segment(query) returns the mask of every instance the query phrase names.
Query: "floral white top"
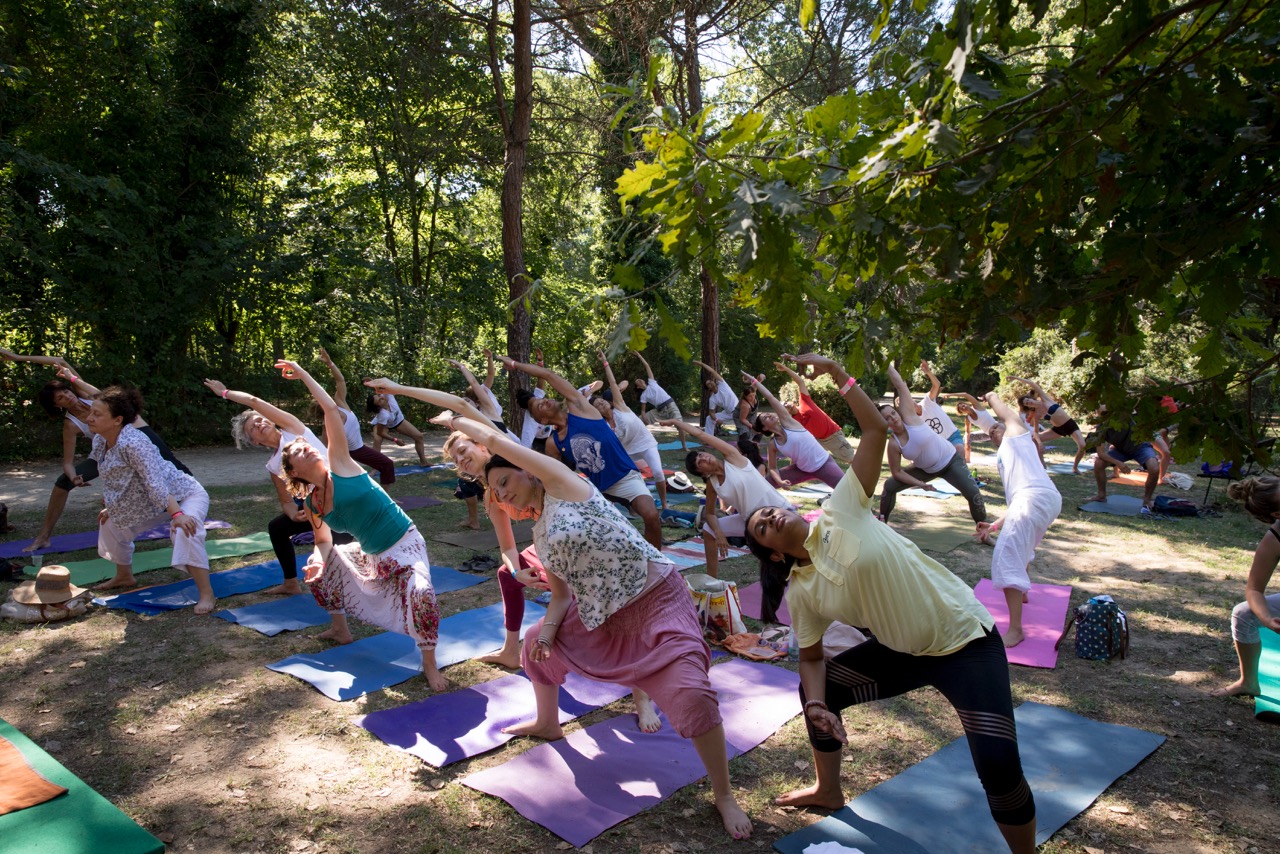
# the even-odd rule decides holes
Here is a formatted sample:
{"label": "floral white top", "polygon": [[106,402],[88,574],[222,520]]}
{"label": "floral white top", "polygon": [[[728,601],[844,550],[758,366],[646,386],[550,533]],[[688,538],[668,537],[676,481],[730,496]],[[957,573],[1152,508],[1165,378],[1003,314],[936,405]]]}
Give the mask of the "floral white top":
{"label": "floral white top", "polygon": [[580,619],[588,630],[594,629],[644,590],[650,561],[666,560],[613,505],[593,487],[591,497],[584,502],[570,502],[546,495],[542,514],[533,530],[537,552],[544,566],[567,583],[577,599]]}
{"label": "floral white top", "polygon": [[204,489],[193,477],[180,471],[170,462],[164,459],[150,439],[131,425],[126,425],[121,431],[113,448],[107,448],[104,437],[95,434],[90,458],[97,461],[105,504],[112,520],[122,527],[131,528],[151,521],[165,512],[170,495],[179,501]]}

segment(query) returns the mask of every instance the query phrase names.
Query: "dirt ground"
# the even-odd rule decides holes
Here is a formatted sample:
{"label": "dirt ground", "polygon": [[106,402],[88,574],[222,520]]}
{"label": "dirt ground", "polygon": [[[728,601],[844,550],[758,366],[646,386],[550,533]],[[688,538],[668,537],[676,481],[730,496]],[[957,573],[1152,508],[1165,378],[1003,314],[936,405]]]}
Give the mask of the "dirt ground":
{"label": "dirt ground", "polygon": [[[99,608],[82,620],[46,626],[0,625],[0,655],[7,673],[0,685],[0,714],[176,851],[555,851],[570,847],[503,804],[458,784],[467,774],[505,761],[532,746],[525,740],[440,771],[387,747],[351,722],[354,716],[420,699],[430,693],[421,678],[349,702],[334,703],[300,681],[266,670],[262,664],[323,646],[315,629],[269,637],[186,610],[153,617]],[[1074,509],[1094,489],[1091,478],[1057,477],[1065,506],[1032,567],[1033,581],[1073,585],[1072,606],[1100,593],[1111,593],[1130,615],[1133,643],[1129,659],[1106,664],[1075,659],[1068,643],[1055,670],[1011,668],[1015,702],[1030,700],[1063,707],[1093,719],[1138,727],[1165,735],[1168,741],[1041,848],[1053,852],[1141,851],[1156,854],[1280,851],[1280,729],[1255,721],[1250,700],[1210,698],[1207,691],[1235,673],[1228,624],[1262,527],[1229,506],[1217,517],[1177,520],[1096,516]],[[819,812],[775,808],[771,798],[811,780],[813,762],[797,718],[759,747],[731,763],[735,787],[756,824],[752,840],[733,843],[717,827],[706,782],[696,784],[600,836],[583,850],[610,852],[758,851],[821,816]],[[844,790],[851,798],[925,758],[962,733],[953,713],[936,692],[925,691],[849,710]],[[214,514],[233,523],[232,536],[262,529],[277,509],[257,452],[201,448],[179,453],[211,491]],[[39,520],[57,462],[0,468],[0,495],[23,530],[5,537],[29,536]],[[426,536],[455,527],[464,515],[447,476],[402,477],[392,495],[433,494],[446,504],[411,513]],[[937,558],[972,585],[989,574],[991,551],[968,543]],[[963,500],[901,499],[893,523],[905,527],[926,514],[966,515]],[[440,597],[445,615],[498,601],[497,584],[488,583]],[[79,489],[60,532],[91,528],[97,493]],[[501,676],[502,669],[470,661],[444,671],[454,685],[469,685]],[[472,553],[428,540],[433,564],[456,565]],[[722,574],[745,585],[755,578],[750,558],[725,563]],[[628,710],[622,702],[580,720],[572,729]],[[985,490],[993,513],[1002,508],[999,482]],[[249,605],[268,598],[256,593],[224,604]],[[147,582],[176,580],[173,571],[156,571]],[[215,564],[218,570],[266,558],[258,557]],[[396,448],[392,456],[410,463],[413,449]]]}

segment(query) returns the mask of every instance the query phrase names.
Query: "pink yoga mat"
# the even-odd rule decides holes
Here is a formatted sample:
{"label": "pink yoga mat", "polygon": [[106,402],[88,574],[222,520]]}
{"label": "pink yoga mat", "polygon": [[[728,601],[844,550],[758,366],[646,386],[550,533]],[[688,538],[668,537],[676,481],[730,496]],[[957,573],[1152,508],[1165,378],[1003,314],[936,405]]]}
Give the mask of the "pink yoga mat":
{"label": "pink yoga mat", "polygon": [[[1023,608],[1023,624],[1025,641],[1007,651],[1009,664],[1051,669],[1056,668],[1058,653],[1054,646],[1063,631],[1072,588],[1059,585],[1033,584],[1029,593],[1030,600]],[[978,584],[974,592],[979,601],[984,605],[996,620],[997,627],[1003,635],[1008,626],[1008,610],[1003,592],[994,588],[990,579],[983,578]]]}
{"label": "pink yoga mat", "polygon": [[[539,824],[578,848],[613,826],[657,804],[677,790],[704,777],[706,773],[691,742],[676,735],[664,718],[662,730],[651,734],[639,732],[633,715],[623,715],[578,731],[561,740],[536,746],[506,763],[468,776],[461,781],[471,788],[502,798],[527,818]],[[735,659],[711,668],[711,682],[718,695],[730,759],[756,746],[800,712],[797,674],[777,666]]]}
{"label": "pink yoga mat", "polygon": [[[763,590],[760,583],[756,582],[739,589],[738,593],[740,605],[744,614],[757,620],[761,619],[761,611]],[[777,618],[782,625],[791,625],[785,597],[777,610]]]}

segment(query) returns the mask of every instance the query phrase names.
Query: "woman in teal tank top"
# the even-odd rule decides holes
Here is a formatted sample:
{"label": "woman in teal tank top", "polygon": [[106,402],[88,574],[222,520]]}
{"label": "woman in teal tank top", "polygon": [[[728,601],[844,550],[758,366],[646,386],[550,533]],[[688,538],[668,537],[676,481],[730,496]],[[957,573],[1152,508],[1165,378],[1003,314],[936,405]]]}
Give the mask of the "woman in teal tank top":
{"label": "woman in teal tank top", "polygon": [[[346,618],[350,615],[391,631],[414,637],[421,652],[423,671],[432,690],[445,691],[449,685],[436,666],[435,655],[440,617],[431,581],[426,543],[408,516],[350,456],[344,442],[338,442],[328,449],[328,461],[302,437],[286,445],[282,454],[282,476],[293,495],[306,499],[306,510],[315,532],[316,550],[303,571],[317,602],[331,614],[332,627],[320,635],[341,644],[353,641]],[[294,362],[281,360],[276,365],[286,379],[301,379],[324,412],[327,435],[342,436],[342,419],[335,401],[307,372]],[[352,534],[356,541],[340,546],[333,544],[333,531]]]}

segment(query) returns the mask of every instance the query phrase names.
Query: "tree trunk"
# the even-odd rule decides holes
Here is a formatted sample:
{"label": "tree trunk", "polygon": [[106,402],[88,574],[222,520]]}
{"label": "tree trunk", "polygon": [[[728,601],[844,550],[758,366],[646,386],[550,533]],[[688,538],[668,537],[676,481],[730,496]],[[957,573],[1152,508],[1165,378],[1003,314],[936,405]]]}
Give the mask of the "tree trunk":
{"label": "tree trunk", "polygon": [[[718,307],[718,287],[705,263],[700,265],[699,278],[701,293],[702,324],[701,329],[702,361],[723,374],[719,358],[720,340],[720,321]],[[684,18],[685,40],[684,57],[686,72],[688,113],[690,117],[697,115],[703,107],[698,49],[697,6],[691,2],[686,7]],[[703,384],[700,402],[700,419],[704,424],[708,413],[708,392]]]}

